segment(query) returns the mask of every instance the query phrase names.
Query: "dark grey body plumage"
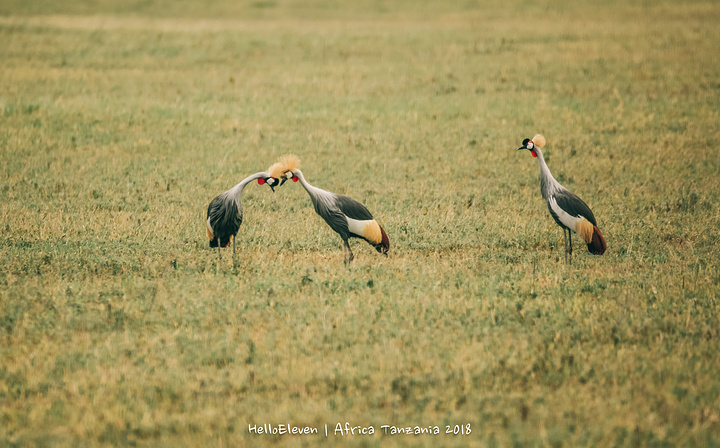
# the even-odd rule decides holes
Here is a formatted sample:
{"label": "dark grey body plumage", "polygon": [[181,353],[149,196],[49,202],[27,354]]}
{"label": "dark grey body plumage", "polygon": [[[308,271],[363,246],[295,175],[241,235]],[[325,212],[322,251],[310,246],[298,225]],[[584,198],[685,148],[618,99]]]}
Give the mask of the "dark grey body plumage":
{"label": "dark grey body plumage", "polygon": [[357,220],[372,220],[373,216],[361,203],[349,197],[322,190],[322,194],[310,195],[315,210],[335,232],[337,232],[345,243],[351,237],[364,238],[349,231],[347,217]]}
{"label": "dark grey body plumage", "polygon": [[259,172],[245,178],[231,189],[215,197],[208,206],[206,223],[210,247],[218,247],[218,257],[221,258],[220,248],[228,246],[231,240],[233,244],[233,257],[235,254],[235,238],[243,221],[243,213],[241,205],[241,197],[244,187],[253,180],[258,180],[259,183],[269,185],[272,189],[273,185],[267,181],[270,180],[277,184],[277,179],[273,179],[269,173],[265,172]]}
{"label": "dark grey body plumage", "polygon": [[[345,264],[349,263],[353,260],[354,256],[348,242],[351,237],[362,239],[375,247],[377,251],[386,255],[389,247],[389,241],[383,229],[374,220],[373,216],[365,206],[352,198],[331,192],[313,186],[308,183],[299,169],[295,169],[292,174],[297,177],[310,196],[316,213],[341,237],[346,253]],[[360,222],[373,221],[382,240],[376,241],[370,241],[366,236],[357,233],[357,230],[351,231],[351,224],[347,221]]]}
{"label": "dark grey body plumage", "polygon": [[602,255],[606,249],[606,243],[597,225],[596,218],[586,203],[555,180],[545,162],[541,147],[545,144],[545,138],[539,134],[532,139],[525,139],[519,150],[525,149],[531,151],[532,155],[538,159],[541,177],[541,193],[546,202],[549,212],[556,224],[562,228],[564,237],[566,261],[571,262],[572,258],[572,232],[580,233],[590,252],[594,254]]}
{"label": "dark grey body plumage", "polygon": [[[597,226],[596,220],[592,212],[585,202],[576,195],[563,187],[564,188],[557,189],[553,196],[560,208],[572,216],[582,216],[595,226]],[[549,202],[546,201],[549,212],[557,224],[564,229],[571,230],[562,223],[556,213],[552,209]]]}
{"label": "dark grey body plumage", "polygon": [[231,238],[236,236],[242,223],[243,216],[240,204],[232,198],[228,198],[227,192],[218,196],[212,200],[208,207],[208,219],[213,230],[214,237],[210,242],[210,247],[224,247],[228,245]]}

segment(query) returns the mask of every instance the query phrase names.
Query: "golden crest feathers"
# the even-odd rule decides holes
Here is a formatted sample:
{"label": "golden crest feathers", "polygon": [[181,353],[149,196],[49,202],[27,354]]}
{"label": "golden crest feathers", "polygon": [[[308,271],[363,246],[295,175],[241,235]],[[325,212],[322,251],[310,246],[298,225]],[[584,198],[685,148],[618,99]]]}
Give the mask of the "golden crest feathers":
{"label": "golden crest feathers", "polygon": [[281,162],[277,162],[271,166],[267,171],[272,177],[277,179],[281,178],[284,174],[285,170],[284,171],[284,166]]}
{"label": "golden crest feathers", "polygon": [[300,167],[300,161],[299,157],[294,154],[289,154],[284,156],[280,159],[279,163],[283,165],[283,172],[293,171]]}
{"label": "golden crest feathers", "polygon": [[292,171],[300,167],[300,159],[296,155],[292,154],[288,154],[283,156],[267,170],[271,176],[278,179],[284,177],[288,171]]}
{"label": "golden crest feathers", "polygon": [[546,141],[545,137],[541,134],[537,134],[532,138],[532,142],[537,146],[541,148],[545,147]]}

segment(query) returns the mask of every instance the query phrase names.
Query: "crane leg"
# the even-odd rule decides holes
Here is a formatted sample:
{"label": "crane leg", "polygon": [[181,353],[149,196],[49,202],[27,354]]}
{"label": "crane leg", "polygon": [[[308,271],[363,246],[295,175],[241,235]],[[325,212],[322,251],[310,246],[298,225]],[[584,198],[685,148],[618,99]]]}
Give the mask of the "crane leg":
{"label": "crane leg", "polygon": [[220,260],[222,259],[220,244],[218,244],[218,255]]}
{"label": "crane leg", "polygon": [[570,229],[568,229],[568,248],[570,264],[572,263],[572,234]]}
{"label": "crane leg", "polygon": [[345,265],[349,265],[353,260],[354,256],[350,247],[347,239],[344,239],[345,255],[345,259],[344,261]]}
{"label": "crane leg", "polygon": [[564,227],[563,229],[564,245],[564,251],[565,261],[567,264],[568,260],[568,244],[567,231]]}
{"label": "crane leg", "polygon": [[235,265],[235,257],[236,253],[235,240],[236,239],[235,236],[232,236],[233,240],[233,265]]}

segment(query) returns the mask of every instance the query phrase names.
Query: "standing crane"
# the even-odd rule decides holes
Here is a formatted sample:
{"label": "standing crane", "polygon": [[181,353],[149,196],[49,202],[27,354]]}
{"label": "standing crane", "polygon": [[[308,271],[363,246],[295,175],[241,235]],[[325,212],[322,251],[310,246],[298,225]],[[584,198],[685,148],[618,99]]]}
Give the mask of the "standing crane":
{"label": "standing crane", "polygon": [[606,243],[597,225],[596,219],[586,203],[555,180],[545,162],[541,148],[545,146],[546,140],[543,135],[537,134],[531,139],[524,139],[522,145],[518,150],[528,149],[532,156],[538,158],[541,175],[541,194],[546,201],[550,213],[554,220],[563,230],[565,249],[565,261],[571,263],[572,257],[572,235],[571,230],[580,235],[586,243],[590,254],[602,255],[606,249]]}
{"label": "standing crane", "polygon": [[279,178],[273,178],[269,172],[259,172],[249,176],[236,185],[231,189],[219,195],[212,200],[208,206],[206,228],[211,248],[217,247],[219,259],[222,259],[220,248],[226,248],[232,239],[233,249],[233,261],[235,257],[235,238],[242,223],[243,217],[241,202],[241,195],[246,185],[255,180],[261,185],[266,184],[274,191],[274,187],[279,183]]}
{"label": "standing crane", "polygon": [[299,159],[295,156],[287,156],[281,163],[284,175],[280,185],[290,178],[296,183],[298,179],[309,195],[317,214],[324,219],[331,229],[338,233],[343,240],[345,251],[345,264],[347,265],[355,258],[347,240],[351,237],[363,239],[373,246],[378,252],[387,255],[389,248],[389,240],[384,230],[373,217],[366,207],[354,199],[318,188],[308,183],[299,167]]}

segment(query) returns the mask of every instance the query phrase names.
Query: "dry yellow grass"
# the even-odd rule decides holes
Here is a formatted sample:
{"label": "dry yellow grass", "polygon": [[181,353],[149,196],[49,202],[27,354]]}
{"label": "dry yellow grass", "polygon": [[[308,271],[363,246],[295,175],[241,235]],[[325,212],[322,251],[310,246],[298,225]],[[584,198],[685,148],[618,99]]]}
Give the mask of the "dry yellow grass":
{"label": "dry yellow grass", "polygon": [[[425,3],[215,2],[205,5],[184,2],[43,4],[10,0],[0,5],[0,211],[3,218],[0,254],[0,445],[107,446],[307,445],[392,446],[715,446],[720,435],[718,331],[720,279],[720,155],[718,57],[720,7],[710,2],[622,4]],[[290,181],[275,192],[250,184],[243,195],[244,222],[238,237],[238,265],[207,247],[204,225],[207,203],[217,194],[288,153],[296,153],[313,184],[360,200],[373,212],[391,238],[390,257],[381,257],[366,242],[353,242],[354,264],[346,270],[339,239],[316,215],[304,190]],[[593,257],[578,244],[572,267],[563,264],[562,237],[540,197],[536,160],[515,148],[538,131],[549,139],[544,151],[554,176],[592,206],[609,247],[604,257]],[[287,424],[333,429],[344,422],[376,429],[374,436],[262,436],[248,433],[248,425]],[[470,435],[383,436],[380,425],[468,426]]]}

